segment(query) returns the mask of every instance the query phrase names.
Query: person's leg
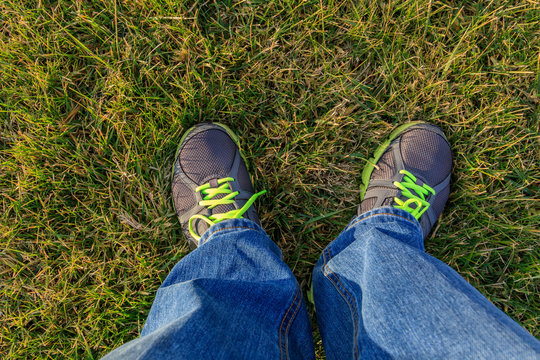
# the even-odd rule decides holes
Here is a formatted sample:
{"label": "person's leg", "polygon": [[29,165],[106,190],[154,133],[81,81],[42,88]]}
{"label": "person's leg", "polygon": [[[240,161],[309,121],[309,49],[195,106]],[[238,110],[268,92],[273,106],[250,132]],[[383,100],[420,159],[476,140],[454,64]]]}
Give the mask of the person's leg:
{"label": "person's leg", "polygon": [[300,288],[291,271],[281,260],[281,252],[259,226],[247,219],[236,219],[217,223],[200,240],[205,243],[181,260],[173,269],[158,291],[140,338],[127,343],[109,354],[106,359],[315,359],[310,323]]}
{"label": "person's leg", "polygon": [[368,212],[355,219],[340,236],[325,249],[314,271],[314,297],[318,322],[326,354],[328,359],[473,359],[500,360],[517,359],[540,359],[540,343],[531,335],[496,307],[447,265],[427,254],[423,250],[422,231],[417,221],[406,211],[389,207],[383,207]]}
{"label": "person's leg", "polygon": [[253,203],[263,192],[255,194],[235,136],[229,129],[219,124],[202,124],[188,130],[180,142],[173,171],[172,193],[175,207],[184,233],[194,251],[185,257],[175,266],[158,291],[140,338],[127,343],[105,357],[110,359],[314,359],[314,350],[310,323],[300,288],[291,271],[281,259],[281,252],[261,228]]}
{"label": "person's leg", "polygon": [[362,203],[359,207],[359,215],[324,251],[314,270],[313,291],[317,317],[326,354],[329,359],[540,359],[540,343],[531,335],[491,303],[451,268],[424,252],[423,241],[441,212],[448,197],[451,166],[450,148],[440,129],[429,125],[413,124],[398,129],[387,143],[380,147],[371,163],[376,164],[363,173]]}

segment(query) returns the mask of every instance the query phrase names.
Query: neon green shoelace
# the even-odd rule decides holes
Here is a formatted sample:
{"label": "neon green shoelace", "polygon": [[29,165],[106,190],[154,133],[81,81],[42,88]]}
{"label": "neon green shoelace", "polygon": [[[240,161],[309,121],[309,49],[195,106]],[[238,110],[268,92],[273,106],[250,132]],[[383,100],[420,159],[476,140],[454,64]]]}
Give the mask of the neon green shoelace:
{"label": "neon green shoelace", "polygon": [[[209,183],[200,186],[195,189],[196,192],[200,192],[203,196],[203,200],[199,202],[200,206],[208,207],[209,210],[219,205],[233,204],[235,202],[234,198],[240,193],[237,191],[233,193],[228,183],[236,180],[231,177],[219,179],[217,182],[219,186],[215,188],[211,188]],[[208,217],[200,214],[194,215],[189,219],[189,232],[196,240],[200,240],[201,236],[194,231],[193,226],[193,222],[197,219],[203,220],[210,226],[227,219],[242,218],[244,213],[247,211],[258,197],[266,193],[266,189],[262,191],[251,196],[251,197],[242,208],[229,211],[225,213],[212,214]],[[228,194],[222,198],[211,200],[219,194]]]}
{"label": "neon green shoelace", "polygon": [[[394,181],[394,185],[400,189],[402,195],[408,198],[407,200],[403,201],[397,197],[393,198],[397,205],[394,205],[394,207],[405,210],[413,215],[418,221],[423,213],[429,208],[430,204],[426,199],[430,194],[435,195],[435,191],[432,188],[425,184],[419,185],[415,182],[417,181],[416,177],[406,170],[401,170],[400,173],[405,175],[401,182]],[[416,204],[416,208],[411,208],[410,204]],[[414,190],[417,195],[413,194],[410,190]]]}

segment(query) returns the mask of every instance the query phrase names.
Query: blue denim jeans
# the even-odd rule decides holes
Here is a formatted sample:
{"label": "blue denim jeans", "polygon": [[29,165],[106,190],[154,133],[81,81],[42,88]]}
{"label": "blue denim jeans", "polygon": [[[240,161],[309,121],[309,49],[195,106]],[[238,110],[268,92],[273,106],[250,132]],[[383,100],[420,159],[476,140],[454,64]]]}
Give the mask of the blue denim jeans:
{"label": "blue denim jeans", "polygon": [[[358,217],[325,249],[314,270],[313,283],[316,312],[327,359],[513,359],[540,359],[540,342],[492,304],[451,268],[424,252],[421,228],[415,218],[403,210],[387,207],[373,210]],[[118,348],[104,358],[111,359],[315,359],[310,322],[301,290],[291,271],[282,260],[280,250],[259,226],[247,219],[234,219],[221,222],[211,227],[201,239],[202,245],[185,257],[175,266],[158,291],[140,337]]]}

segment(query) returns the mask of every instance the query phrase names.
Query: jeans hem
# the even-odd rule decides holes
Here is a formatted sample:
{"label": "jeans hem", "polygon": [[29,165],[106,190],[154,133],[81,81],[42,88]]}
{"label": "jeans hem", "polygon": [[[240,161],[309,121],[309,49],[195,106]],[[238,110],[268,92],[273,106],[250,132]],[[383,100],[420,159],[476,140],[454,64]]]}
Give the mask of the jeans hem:
{"label": "jeans hem", "polygon": [[419,231],[422,232],[421,226],[418,220],[411,214],[404,210],[395,208],[395,207],[388,206],[374,209],[366,212],[352,219],[348,226],[344,229],[347,230],[351,228],[357,224],[365,220],[383,215],[389,216],[393,216],[407,221],[413,224],[418,227]]}
{"label": "jeans hem", "polygon": [[254,222],[248,219],[240,218],[238,219],[233,219],[225,220],[213,225],[204,233],[199,242],[199,247],[210,241],[211,237],[218,233],[226,230],[237,229],[244,229],[256,231],[261,233],[266,234],[262,228]]}

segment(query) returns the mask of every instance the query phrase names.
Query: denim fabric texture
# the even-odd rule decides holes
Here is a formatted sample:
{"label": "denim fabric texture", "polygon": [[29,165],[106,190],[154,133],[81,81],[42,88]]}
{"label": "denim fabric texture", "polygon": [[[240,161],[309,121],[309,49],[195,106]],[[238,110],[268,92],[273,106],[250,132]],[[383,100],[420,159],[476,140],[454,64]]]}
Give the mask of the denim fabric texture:
{"label": "denim fabric texture", "polygon": [[[373,209],[352,220],[349,226],[324,251],[314,270],[313,281],[316,313],[327,358],[332,359],[540,359],[540,342],[492,304],[451,268],[424,252],[421,226],[408,212],[391,207]],[[202,245],[185,257],[175,266],[158,291],[140,337],[107,354],[106,359],[315,359],[311,327],[301,290],[291,271],[282,260],[280,250],[259,226],[247,219],[232,219],[215,224],[201,237]]]}
{"label": "denim fabric texture", "polygon": [[310,323],[300,287],[292,272],[282,260],[279,248],[258,225],[248,219],[232,219],[215,224],[201,237],[201,245],[177,263],[158,290],[140,337],[120,347],[104,358],[106,359],[315,359]]}
{"label": "denim fabric texture", "polygon": [[318,322],[327,359],[502,359],[540,359],[540,342],[490,302],[450,267],[424,252],[422,230],[415,218],[406,211],[390,207],[383,207],[367,212],[352,220],[349,226],[325,249],[314,270],[314,297]]}

